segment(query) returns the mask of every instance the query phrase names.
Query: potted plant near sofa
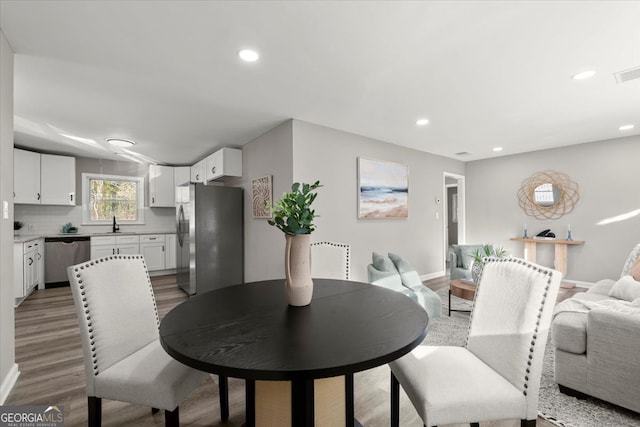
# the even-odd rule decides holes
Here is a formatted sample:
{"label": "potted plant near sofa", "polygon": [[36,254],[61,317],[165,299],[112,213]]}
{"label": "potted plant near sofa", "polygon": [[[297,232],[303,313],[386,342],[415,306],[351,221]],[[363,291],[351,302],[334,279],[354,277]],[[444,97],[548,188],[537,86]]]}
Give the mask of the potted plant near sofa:
{"label": "potted plant near sofa", "polygon": [[285,272],[288,303],[293,306],[305,306],[311,302],[313,291],[313,282],[311,278],[310,241],[310,235],[315,229],[314,220],[316,215],[311,206],[317,196],[316,190],[321,187],[320,181],[310,184],[297,182],[293,184],[289,193],[284,193],[281,199],[273,207],[269,206],[275,217],[267,222],[285,233],[286,244],[285,249]]}
{"label": "potted plant near sofa", "polygon": [[473,257],[474,261],[471,270],[472,278],[475,283],[478,283],[482,270],[484,266],[484,258],[505,258],[508,254],[506,250],[501,247],[495,248],[490,244],[484,244],[481,249],[476,249],[473,253]]}

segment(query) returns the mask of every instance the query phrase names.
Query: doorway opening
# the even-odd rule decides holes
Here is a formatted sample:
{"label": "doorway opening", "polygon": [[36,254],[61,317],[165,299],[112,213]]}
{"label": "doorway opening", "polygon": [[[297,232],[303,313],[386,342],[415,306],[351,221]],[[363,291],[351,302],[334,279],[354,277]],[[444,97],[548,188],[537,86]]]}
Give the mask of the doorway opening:
{"label": "doorway opening", "polygon": [[443,223],[444,243],[443,251],[444,257],[443,268],[447,275],[449,271],[450,246],[454,244],[465,244],[466,223],[465,218],[465,176],[453,173],[444,172],[443,181],[444,219]]}

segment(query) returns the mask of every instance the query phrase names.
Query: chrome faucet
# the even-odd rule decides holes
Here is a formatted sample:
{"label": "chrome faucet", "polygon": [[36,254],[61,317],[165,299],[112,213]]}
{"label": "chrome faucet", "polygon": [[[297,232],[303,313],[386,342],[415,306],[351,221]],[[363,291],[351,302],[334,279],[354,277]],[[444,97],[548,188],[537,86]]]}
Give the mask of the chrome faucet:
{"label": "chrome faucet", "polygon": [[114,214],[113,219],[113,233],[117,233],[115,232],[119,231],[119,227],[116,223],[116,217]]}

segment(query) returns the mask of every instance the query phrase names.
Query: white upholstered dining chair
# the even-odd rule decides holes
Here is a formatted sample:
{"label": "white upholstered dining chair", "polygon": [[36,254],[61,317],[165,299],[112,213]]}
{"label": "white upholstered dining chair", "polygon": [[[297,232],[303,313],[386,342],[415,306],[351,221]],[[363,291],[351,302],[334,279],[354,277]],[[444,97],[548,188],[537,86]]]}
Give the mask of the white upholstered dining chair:
{"label": "white upholstered dining chair", "polygon": [[484,421],[507,419],[521,419],[521,426],[536,426],[538,394],[548,332],[561,279],[561,273],[515,258],[487,260],[478,284],[465,347],[439,346],[420,346],[401,358],[391,363],[391,426],[399,426],[399,384],[404,389],[426,427],[457,423],[470,423],[473,427]]}
{"label": "white upholstered dining chair", "polygon": [[[205,380],[207,374],[181,364],[166,353],[159,343],[159,320],[153,291],[143,255],[113,255],[69,267],[67,271],[78,316],[84,356],[87,394],[88,398],[88,426],[99,426],[101,422],[101,403],[103,398],[127,402],[151,407],[153,414],[164,408],[166,425],[179,425],[178,405]],[[228,418],[226,378],[222,377],[220,381],[221,414],[223,419]]]}
{"label": "white upholstered dining chair", "polygon": [[350,268],[350,245],[346,244],[323,241],[311,243],[311,276],[314,278],[323,278],[332,279],[349,280]]}

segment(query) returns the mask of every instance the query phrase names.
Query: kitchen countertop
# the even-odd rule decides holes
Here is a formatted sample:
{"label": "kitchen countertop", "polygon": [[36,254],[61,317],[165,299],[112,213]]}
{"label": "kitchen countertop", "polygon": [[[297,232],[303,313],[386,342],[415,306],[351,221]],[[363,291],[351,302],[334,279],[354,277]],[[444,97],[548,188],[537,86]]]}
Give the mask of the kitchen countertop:
{"label": "kitchen countertop", "polygon": [[144,231],[122,231],[115,233],[111,232],[77,233],[56,233],[34,234],[21,234],[14,236],[14,243],[23,243],[42,238],[71,236],[69,237],[102,236],[134,235],[166,234],[175,234],[175,230],[167,231],[169,230],[146,230]]}

